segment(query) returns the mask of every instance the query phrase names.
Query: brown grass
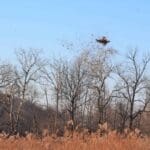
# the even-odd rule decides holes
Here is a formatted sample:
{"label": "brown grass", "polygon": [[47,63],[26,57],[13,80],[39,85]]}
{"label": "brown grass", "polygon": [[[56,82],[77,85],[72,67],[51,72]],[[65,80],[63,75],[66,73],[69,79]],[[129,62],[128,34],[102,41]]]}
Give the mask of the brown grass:
{"label": "brown grass", "polygon": [[10,138],[5,138],[7,137],[1,135],[0,138],[0,150],[150,150],[150,139],[147,137],[142,137],[144,138],[138,137],[135,133],[131,133],[126,136],[122,135],[118,135],[115,131],[112,131],[102,137],[101,137],[97,134],[80,133],[73,133],[73,136],[59,137],[54,136],[56,135],[50,136],[49,137],[46,133],[46,136],[42,138],[38,138],[31,134],[29,134],[25,137],[13,136],[8,137]]}

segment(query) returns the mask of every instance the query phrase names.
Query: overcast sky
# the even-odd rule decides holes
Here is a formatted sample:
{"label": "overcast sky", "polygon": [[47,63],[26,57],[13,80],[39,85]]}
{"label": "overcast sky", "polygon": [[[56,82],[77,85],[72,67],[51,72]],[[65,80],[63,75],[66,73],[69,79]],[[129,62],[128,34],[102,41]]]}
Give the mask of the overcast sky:
{"label": "overcast sky", "polygon": [[80,45],[89,41],[99,37],[105,35],[111,40],[110,46],[114,47],[122,53],[131,48],[137,47],[141,51],[148,51],[150,47],[149,37],[150,29],[150,1],[148,0],[80,0],[21,0],[3,0],[0,4],[0,59],[14,59],[13,53],[15,49],[24,48],[34,48],[43,49],[47,55],[50,54],[55,56],[62,55],[66,55],[70,52],[62,48],[63,43],[66,45],[72,41],[76,49]]}

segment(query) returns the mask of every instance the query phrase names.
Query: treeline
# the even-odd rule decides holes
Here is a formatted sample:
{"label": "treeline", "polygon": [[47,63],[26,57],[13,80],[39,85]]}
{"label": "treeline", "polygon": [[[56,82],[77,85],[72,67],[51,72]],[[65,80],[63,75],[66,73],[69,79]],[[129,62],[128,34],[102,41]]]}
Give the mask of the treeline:
{"label": "treeline", "polygon": [[[55,132],[59,130],[63,130],[67,122],[71,120],[72,128],[75,129],[76,127],[87,128],[91,131],[96,131],[99,124],[104,124],[106,121],[111,129],[115,129],[121,132],[126,128],[133,129],[138,128],[145,133],[150,134],[150,85],[149,70],[150,56],[148,55],[143,57],[138,55],[138,50],[131,50],[124,59],[120,59],[116,51],[110,48],[96,46],[90,49],[82,51],[75,57],[70,60],[61,58],[55,59],[50,58],[48,59],[43,57],[41,51],[32,49],[28,50],[21,49],[16,52],[15,51],[17,63],[15,65],[11,62],[0,62],[0,130],[2,132],[4,131],[11,134],[19,133],[23,135],[26,131],[40,134],[43,129],[47,129],[51,132]],[[115,59],[117,58],[122,60],[118,63]]]}

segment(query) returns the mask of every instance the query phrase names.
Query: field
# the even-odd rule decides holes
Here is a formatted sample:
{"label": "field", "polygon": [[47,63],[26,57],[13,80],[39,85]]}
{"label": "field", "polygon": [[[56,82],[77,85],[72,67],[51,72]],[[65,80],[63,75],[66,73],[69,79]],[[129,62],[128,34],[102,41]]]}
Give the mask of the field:
{"label": "field", "polygon": [[150,139],[147,137],[139,137],[136,135],[132,133],[126,136],[124,135],[119,135],[115,133],[117,132],[111,132],[106,135],[102,137],[96,134],[90,134],[92,135],[74,133],[72,137],[67,136],[61,137],[56,137],[56,135],[47,136],[40,138],[35,137],[33,134],[29,134],[25,137],[13,136],[8,137],[10,138],[5,138],[7,137],[1,135],[0,142],[0,150],[150,150]]}

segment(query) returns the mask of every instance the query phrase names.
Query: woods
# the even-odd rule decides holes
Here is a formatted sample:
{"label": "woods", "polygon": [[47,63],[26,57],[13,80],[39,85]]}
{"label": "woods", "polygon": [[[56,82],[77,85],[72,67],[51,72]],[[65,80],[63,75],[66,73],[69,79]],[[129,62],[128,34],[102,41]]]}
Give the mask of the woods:
{"label": "woods", "polygon": [[93,49],[81,51],[78,55],[71,60],[59,58],[44,58],[39,50],[31,49],[27,50],[21,49],[15,52],[17,63],[7,62],[0,62],[0,132],[4,131],[10,134],[15,134],[19,133],[24,136],[26,132],[31,132],[40,135],[44,129],[48,129],[50,133],[56,133],[58,130],[63,132],[65,125],[71,120],[72,130],[74,130],[78,127],[87,129],[91,132],[95,132],[98,128],[99,124],[103,124],[107,122],[109,128],[114,129],[120,132],[127,128],[131,130],[138,128],[144,133],[150,134],[150,85],[149,70],[150,54],[143,57],[139,55],[138,50],[129,51],[125,59],[118,63],[115,59],[118,55],[117,51],[111,48],[96,46]]}

